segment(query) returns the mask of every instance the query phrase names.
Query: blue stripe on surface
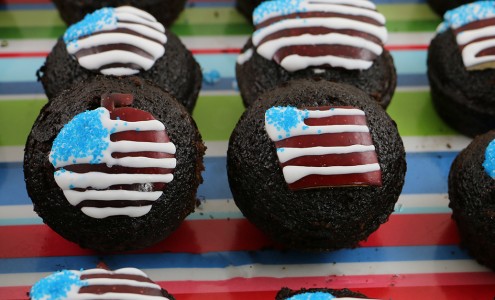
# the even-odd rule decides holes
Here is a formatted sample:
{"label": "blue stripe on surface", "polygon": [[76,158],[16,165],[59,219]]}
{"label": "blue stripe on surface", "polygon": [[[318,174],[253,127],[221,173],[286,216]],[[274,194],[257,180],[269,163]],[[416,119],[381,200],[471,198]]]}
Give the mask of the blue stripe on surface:
{"label": "blue stripe on surface", "polygon": [[[407,153],[406,157],[408,168],[404,187],[402,193],[405,194],[446,194],[448,190],[448,175],[452,161],[456,158],[457,152],[426,152],[424,153]],[[207,157],[204,159],[205,169],[203,173],[204,183],[200,185],[197,195],[201,199],[231,199],[232,195],[228,183],[226,171],[226,157]],[[0,205],[13,205],[30,204],[31,202],[27,195],[23,176],[22,163],[0,163],[0,189],[3,193],[0,196]]]}
{"label": "blue stripe on surface", "polygon": [[35,3],[31,4],[0,4],[0,11],[4,11],[23,10],[51,10],[55,9],[55,8],[54,4],[50,3]]}
{"label": "blue stripe on surface", "polygon": [[345,249],[332,252],[314,253],[291,251],[274,251],[270,250],[260,251],[214,252],[199,254],[175,253],[140,254],[97,256],[42,257],[32,258],[13,258],[0,260],[0,274],[35,272],[51,272],[63,269],[84,269],[93,268],[100,262],[104,262],[111,270],[131,266],[142,269],[173,268],[225,268],[235,266],[243,266],[255,264],[268,265],[322,264],[327,263],[361,263],[405,261],[444,260],[457,260],[470,259],[469,255],[457,246],[414,246],[392,247],[365,247],[353,249]]}

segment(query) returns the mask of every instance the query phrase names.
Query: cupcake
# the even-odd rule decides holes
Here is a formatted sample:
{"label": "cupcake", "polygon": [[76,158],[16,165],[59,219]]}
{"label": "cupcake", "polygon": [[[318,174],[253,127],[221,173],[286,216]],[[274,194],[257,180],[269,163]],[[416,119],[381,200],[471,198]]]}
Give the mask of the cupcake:
{"label": "cupcake", "polygon": [[366,0],[352,1],[312,2],[308,0],[288,1],[284,0],[262,2],[255,10],[253,16],[255,31],[242,50],[236,65],[236,75],[241,95],[245,106],[249,106],[264,92],[290,80],[296,79],[321,78],[331,81],[353,85],[363,90],[384,108],[389,104],[396,86],[396,74],[393,60],[389,52],[383,46],[388,36],[384,16],[377,12],[373,3]]}
{"label": "cupcake", "polygon": [[455,159],[450,170],[448,192],[454,220],[460,233],[461,243],[477,261],[495,270],[495,189],[495,131],[491,131],[476,137],[467,148],[462,151]]}
{"label": "cupcake", "polygon": [[432,9],[440,16],[443,16],[445,12],[446,12],[467,3],[473,2],[475,1],[469,0],[427,0],[427,2]]}
{"label": "cupcake", "polygon": [[196,190],[201,181],[202,159],[205,149],[195,123],[185,109],[169,94],[137,77],[110,78],[106,77],[93,77],[89,81],[79,83],[71,89],[64,92],[43,107],[30,133],[25,147],[24,172],[28,193],[34,205],[34,209],[47,225],[65,238],[84,247],[104,252],[123,251],[144,248],[162,240],[178,227],[183,219],[194,210],[196,202]]}
{"label": "cupcake", "polygon": [[380,106],[362,91],[352,86],[325,81],[297,80],[265,93],[247,109],[236,126],[230,138],[227,156],[228,179],[235,203],[249,220],[274,240],[291,248],[303,250],[331,250],[356,246],[386,221],[393,210],[402,188],[406,169],[404,148],[395,124]]}
{"label": "cupcake", "polygon": [[152,299],[175,300],[175,298],[150,279],[145,273],[138,269],[134,268],[123,268],[114,271],[110,271],[102,269],[91,269],[78,271],[72,270],[64,270],[56,272],[38,281],[32,288],[29,294],[31,300],[60,300],[83,299],[128,299],[139,300]]}
{"label": "cupcake", "polygon": [[495,39],[491,32],[492,24],[495,24],[495,1],[486,1],[467,4],[446,13],[444,17],[444,21],[437,29],[437,34],[432,40],[428,50],[428,76],[430,84],[433,104],[439,116],[450,126],[461,133],[470,136],[474,136],[495,128],[495,91],[492,86],[495,81],[495,56],[493,52]]}
{"label": "cupcake", "polygon": [[366,296],[360,293],[354,292],[348,289],[339,289],[317,288],[294,290],[296,291],[286,288],[282,288],[277,294],[275,300],[322,300],[341,299],[345,299],[349,300],[354,299],[368,299]]}
{"label": "cupcake", "polygon": [[134,75],[149,80],[175,97],[191,112],[195,105],[201,84],[202,78],[200,67],[191,54],[174,34],[166,29],[149,14],[136,8],[128,6],[114,8],[103,8],[88,15],[81,21],[68,28],[63,37],[58,40],[42,67],[38,70],[37,75],[43,86],[47,96],[50,100],[62,92],[78,82],[102,74],[106,76],[125,76]]}
{"label": "cupcake", "polygon": [[133,6],[149,13],[154,16],[157,20],[165,26],[169,26],[173,23],[185,6],[186,0],[107,0],[103,1],[85,0],[53,0],[54,3],[59,12],[60,16],[64,22],[68,25],[75,23],[83,19],[85,15],[99,9],[106,7]]}

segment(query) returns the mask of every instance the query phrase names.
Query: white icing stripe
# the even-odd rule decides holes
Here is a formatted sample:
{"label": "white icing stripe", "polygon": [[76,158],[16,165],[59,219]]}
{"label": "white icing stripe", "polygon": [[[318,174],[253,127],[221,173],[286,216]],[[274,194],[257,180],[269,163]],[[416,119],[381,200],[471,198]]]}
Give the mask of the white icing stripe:
{"label": "white icing stripe", "polygon": [[342,166],[320,167],[293,166],[287,166],[283,168],[283,172],[285,180],[289,184],[293,183],[307,176],[312,175],[336,175],[353,174],[357,174],[371,172],[380,170],[380,167],[378,163],[373,164],[350,166]]}
{"label": "white icing stripe", "polygon": [[[120,120],[113,120],[106,117],[101,119],[106,128],[112,129],[115,128],[116,132],[121,132],[134,130],[137,131],[160,131],[165,130],[164,124],[157,120],[153,120],[143,121],[132,122]],[[108,109],[106,113],[109,117]]]}
{"label": "white icing stripe", "polygon": [[[299,126],[291,131],[291,137],[306,135],[316,135],[330,133],[335,133],[358,132],[369,132],[369,128],[365,125],[337,125],[315,126],[310,126],[305,129],[303,129],[304,124]],[[278,130],[273,126],[267,125],[266,129],[270,137],[274,141],[278,141],[282,140],[286,138],[286,136],[281,136]]]}
{"label": "white icing stripe", "polygon": [[370,1],[366,0],[311,0],[308,2],[313,3],[340,4],[345,5],[349,5],[371,9],[376,9],[376,7],[374,3]]}
{"label": "white icing stripe", "polygon": [[372,145],[352,145],[350,146],[342,146],[324,147],[318,146],[320,147],[296,148],[278,148],[277,153],[280,163],[284,163],[292,159],[303,156],[315,156],[333,154],[344,154],[362,152],[375,151],[375,147]]}
{"label": "white icing stripe", "polygon": [[176,158],[159,158],[137,157],[121,157],[123,158],[118,158],[111,161],[106,165],[110,167],[113,165],[116,165],[125,167],[138,168],[163,168],[172,169],[176,167]]}
{"label": "white icing stripe", "polygon": [[[345,14],[356,16],[368,17],[376,21],[381,24],[385,24],[385,17],[381,14],[376,11],[365,8],[358,7],[346,5],[332,4],[333,3],[323,4],[303,2],[301,4],[301,8],[300,12],[327,12]],[[279,12],[274,12],[269,14],[268,14],[259,20],[257,24],[261,23],[269,19],[283,15]]]}
{"label": "white icing stripe", "polygon": [[481,64],[495,61],[495,55],[479,56],[478,58],[476,55],[483,50],[495,47],[495,38],[491,39],[485,40],[469,44],[469,45],[465,46],[462,52],[462,56],[465,66],[468,68]]}
{"label": "white icing stripe", "polygon": [[158,152],[172,154],[176,154],[176,148],[174,144],[170,142],[165,143],[145,142],[129,141],[124,140],[120,141],[111,142],[110,147],[110,151],[115,152],[127,153],[136,152],[146,151],[153,152]]}
{"label": "white icing stripe", "polygon": [[130,279],[108,278],[88,278],[83,281],[87,282],[89,286],[102,285],[123,285],[135,287],[142,287],[154,289],[160,289],[162,288],[158,285],[153,283],[134,280]]}
{"label": "white icing stripe", "polygon": [[128,267],[126,268],[122,268],[111,271],[109,270],[97,268],[84,270],[82,272],[78,271],[76,272],[80,272],[82,275],[103,274],[107,274],[132,275],[141,276],[149,279],[149,278],[146,273],[145,274],[142,270],[135,268]]}
{"label": "white icing stripe", "polygon": [[387,40],[388,35],[387,30],[384,26],[377,26],[366,22],[354,20],[346,18],[336,17],[328,18],[323,18],[308,18],[288,19],[282,20],[271,25],[256,30],[253,34],[252,40],[254,45],[257,46],[263,39],[269,35],[282,30],[298,28],[317,27],[336,29],[347,29],[359,31],[375,36],[383,42],[384,44]]}
{"label": "white icing stripe", "polygon": [[[148,53],[155,59],[161,57],[164,53],[164,48],[158,43],[150,39],[138,36],[132,35],[128,33],[112,32],[108,32],[89,36],[86,38],[79,40],[77,44],[71,43],[67,46],[67,50],[69,54],[75,54],[79,51],[83,49],[105,45],[118,44],[124,44],[133,46],[139,48]],[[125,51],[128,53],[133,53],[129,51]],[[91,54],[86,56],[92,56]]]}
{"label": "white icing stripe", "polygon": [[469,43],[477,39],[495,35],[495,25],[493,26],[489,26],[476,29],[463,31],[457,34],[456,38],[458,45],[464,45]]}
{"label": "white icing stripe", "polygon": [[[93,70],[98,70],[103,66],[108,64],[119,63],[127,64],[128,63],[133,63],[138,65],[145,70],[153,67],[154,61],[134,53],[122,50],[112,50],[108,51],[86,56],[79,58],[79,61],[82,66],[84,64],[86,69]],[[115,76],[127,75],[136,74],[140,70],[130,69],[129,73],[125,74],[115,74]]]}
{"label": "white icing stripe", "polygon": [[[113,216],[125,215],[129,217],[140,217],[146,214],[150,211],[152,207],[153,206],[149,205],[145,206],[117,207],[100,207],[102,208],[94,207],[82,207],[81,210],[84,214],[94,218],[100,219],[108,217]],[[93,299],[92,297],[88,299]],[[108,298],[111,299],[113,298]],[[118,298],[121,299],[123,298]]]}
{"label": "white icing stripe", "polygon": [[155,201],[164,193],[160,191],[151,192],[147,192],[126,190],[88,190],[84,191],[66,190],[62,191],[69,202],[69,203],[75,206],[85,200],[92,200],[109,201],[113,200],[132,201],[140,200],[151,201]]}
{"label": "white icing stripe", "polygon": [[121,23],[117,23],[117,28],[129,29],[145,36],[158,41],[162,44],[166,44],[167,38],[163,33],[150,28],[147,26],[141,24]]}
{"label": "white icing stripe", "polygon": [[125,293],[106,293],[104,294],[99,294],[101,295],[93,294],[78,294],[75,298],[71,298],[71,300],[111,300],[117,299],[122,300],[161,300],[168,299],[162,296],[156,296],[140,295]]}
{"label": "white icing stripe", "polygon": [[241,65],[248,61],[252,57],[253,53],[253,49],[251,47],[244,52],[239,55],[237,59],[237,64]]}
{"label": "white icing stripe", "polygon": [[258,46],[257,50],[260,55],[269,60],[271,60],[277,51],[283,47],[301,45],[343,45],[367,49],[377,55],[381,55],[383,49],[380,45],[363,38],[345,35],[338,33],[331,33],[323,35],[318,35],[316,39],[312,34],[304,34],[299,36],[283,37],[279,39],[271,40]]}
{"label": "white icing stripe", "polygon": [[98,172],[90,172],[81,174],[69,172],[58,172],[55,173],[55,179],[57,183],[62,190],[68,190],[74,188],[86,188],[91,187],[97,189],[105,189],[112,185],[129,184],[165,183],[170,183],[173,179],[173,174],[110,174]]}
{"label": "white icing stripe", "polygon": [[155,20],[151,20],[141,17],[142,13],[140,11],[138,14],[134,13],[138,10],[136,9],[132,12],[127,9],[123,10],[120,10],[116,9],[115,11],[118,22],[120,21],[129,22],[140,23],[147,26],[151,27],[158,31],[163,32],[165,32],[165,29],[163,25]]}
{"label": "white icing stripe", "polygon": [[280,65],[288,71],[295,71],[299,70],[304,69],[310,66],[320,66],[328,63],[333,67],[342,67],[350,70],[354,70],[367,69],[371,67],[373,62],[371,61],[361,60],[348,58],[344,58],[335,56],[328,55],[326,56],[312,57],[296,55],[289,55],[281,61]]}
{"label": "white icing stripe", "polygon": [[136,15],[149,21],[153,21],[156,22],[156,18],[152,15],[144,10],[138,9],[132,6],[121,6],[114,9],[117,14],[122,13],[128,13]]}
{"label": "white icing stripe", "polygon": [[352,108],[331,108],[333,109],[321,110],[307,110],[308,114],[308,118],[322,118],[336,116],[365,116],[365,112],[360,109]]}

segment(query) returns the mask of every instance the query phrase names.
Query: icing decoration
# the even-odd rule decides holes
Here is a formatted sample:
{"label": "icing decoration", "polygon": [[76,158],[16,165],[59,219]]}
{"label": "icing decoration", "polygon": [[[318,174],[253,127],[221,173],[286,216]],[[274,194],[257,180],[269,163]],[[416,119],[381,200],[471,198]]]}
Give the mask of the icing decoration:
{"label": "icing decoration", "polygon": [[485,159],[482,165],[483,165],[484,168],[486,173],[491,177],[495,179],[495,140],[492,140],[485,151]]}
{"label": "icing decoration", "polygon": [[[304,69],[308,67],[341,67],[351,70],[357,70],[367,69],[371,67],[375,58],[383,53],[383,45],[387,39],[387,33],[384,16],[376,11],[375,5],[371,1],[363,0],[276,0],[261,3],[253,13],[253,21],[256,27],[252,37],[252,41],[258,54],[266,59],[275,61],[288,71],[292,72]],[[247,51],[241,60],[241,63],[250,57]]]}
{"label": "icing decoration", "polygon": [[128,105],[133,102],[131,95],[117,94],[103,95],[102,104],[107,106],[78,114],[63,127],[54,141],[49,156],[49,160],[55,168],[55,180],[70,204],[79,208],[87,215],[94,218],[102,218],[119,215],[126,215],[130,217],[140,217],[149,212],[153,203],[162,195],[166,185],[173,180],[173,172],[176,166],[175,145],[170,141],[163,124],[147,112],[129,107],[114,108],[111,104]]}
{"label": "icing decoration", "polygon": [[70,26],[65,33],[63,38],[69,54],[74,56],[82,67],[93,71],[97,71],[105,75],[113,75],[118,76],[135,74],[141,71],[150,69],[158,59],[164,55],[165,50],[164,45],[167,40],[164,27],[153,16],[146,12],[130,6],[122,6],[115,8],[103,8],[87,15],[83,20]]}
{"label": "icing decoration", "polygon": [[438,32],[443,32],[450,28],[453,31],[462,56],[463,62],[467,70],[480,70],[490,68],[495,68],[495,1],[480,1],[461,6],[445,13],[444,20],[437,29]]}
{"label": "icing decoration", "polygon": [[54,273],[36,283],[32,288],[30,292],[30,298],[33,300],[82,300],[99,299],[103,300],[120,299],[147,300],[168,300],[162,293],[161,287],[149,279],[147,275],[139,269],[131,268],[123,268],[114,271],[110,271],[102,269],[93,269],[82,271],[77,271],[65,270]]}
{"label": "icing decoration", "polygon": [[272,107],[265,112],[265,128],[270,138],[275,144],[279,161],[286,182],[291,190],[322,187],[364,185],[381,186],[381,172],[374,146],[372,141],[364,111],[353,107],[321,107],[314,109],[299,109],[289,106],[284,107]]}

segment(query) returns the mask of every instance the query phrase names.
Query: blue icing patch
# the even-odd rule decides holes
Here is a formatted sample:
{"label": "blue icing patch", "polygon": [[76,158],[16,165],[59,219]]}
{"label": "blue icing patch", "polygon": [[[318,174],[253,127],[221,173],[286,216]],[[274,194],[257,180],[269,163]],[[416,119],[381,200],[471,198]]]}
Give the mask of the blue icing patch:
{"label": "blue icing patch", "polygon": [[303,293],[295,295],[289,298],[286,299],[288,300],[323,300],[336,299],[334,298],[336,297],[329,293],[325,292],[305,292],[307,293]]}
{"label": "blue icing patch", "polygon": [[276,0],[274,1],[269,1],[263,2],[254,9],[253,14],[253,21],[254,25],[258,25],[266,17],[274,13],[277,13],[277,15],[288,15],[293,13],[302,12],[306,11],[302,4],[306,0]]}
{"label": "blue icing patch", "polygon": [[104,155],[104,151],[109,147],[109,132],[102,123],[101,116],[107,111],[103,107],[98,109],[81,113],[75,116],[69,123],[64,126],[54,141],[51,149],[50,160],[52,164],[56,167],[58,162],[67,162],[79,159],[85,159],[90,158],[90,163],[96,164],[100,162]]}
{"label": "blue icing patch", "polygon": [[285,107],[280,106],[276,107],[272,107],[266,111],[265,115],[266,117],[266,121],[269,125],[273,125],[278,131],[285,131],[285,136],[290,138],[291,129],[296,129],[301,123],[304,127],[304,119],[308,118],[309,114],[308,110],[301,111],[294,107],[288,106]]}
{"label": "blue icing patch", "polygon": [[64,41],[67,44],[76,42],[80,38],[86,36],[103,29],[104,26],[113,26],[115,27],[117,23],[117,19],[113,8],[103,8],[86,15],[84,19],[70,26],[66,31],[63,37]]}
{"label": "blue icing patch", "polygon": [[33,300],[63,300],[68,298],[68,294],[70,290],[74,287],[79,287],[86,286],[88,283],[80,280],[80,276],[76,273],[72,271],[64,270],[55,273],[38,281],[32,288],[30,292],[30,298]]}
{"label": "blue icing patch", "polygon": [[495,140],[492,140],[485,151],[485,159],[483,163],[483,167],[485,168],[485,172],[491,177],[495,179]]}
{"label": "blue icing patch", "polygon": [[495,1],[480,1],[472,3],[466,4],[446,12],[444,15],[444,22],[441,23],[437,29],[438,32],[443,32],[450,28],[456,29],[472,22],[495,17]]}

